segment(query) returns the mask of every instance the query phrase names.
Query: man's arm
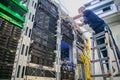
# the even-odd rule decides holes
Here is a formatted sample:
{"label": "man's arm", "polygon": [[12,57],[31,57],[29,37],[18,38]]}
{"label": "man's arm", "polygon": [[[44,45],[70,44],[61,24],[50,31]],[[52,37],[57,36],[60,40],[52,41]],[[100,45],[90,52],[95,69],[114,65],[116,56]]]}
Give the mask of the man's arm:
{"label": "man's arm", "polygon": [[77,15],[73,17],[73,20],[77,19],[83,16],[82,12],[81,14]]}

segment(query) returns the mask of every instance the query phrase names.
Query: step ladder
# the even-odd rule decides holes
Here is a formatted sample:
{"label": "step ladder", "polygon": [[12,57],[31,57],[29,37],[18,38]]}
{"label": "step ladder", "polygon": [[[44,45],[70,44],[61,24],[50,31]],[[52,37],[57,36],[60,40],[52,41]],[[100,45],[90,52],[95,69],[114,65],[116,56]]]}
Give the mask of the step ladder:
{"label": "step ladder", "polygon": [[[103,79],[104,80],[114,80],[115,74],[118,73],[119,73],[120,69],[120,64],[115,48],[112,38],[112,35],[110,33],[106,28],[104,31],[97,34],[93,33],[92,37],[91,38],[92,43],[91,46],[91,66],[92,72],[91,77],[92,75],[93,80],[99,80],[94,78],[98,77],[102,77]],[[95,63],[99,63],[101,71],[101,74],[96,74],[95,71],[96,66],[95,68]],[[102,38],[106,39],[105,40],[105,43],[98,45],[97,44],[97,40],[103,39]],[[105,51],[103,50],[107,50],[107,56],[105,57],[102,56],[102,51]],[[96,59],[95,55],[97,55],[98,58]],[[109,71],[106,66],[107,66],[108,63],[108,65]]]}

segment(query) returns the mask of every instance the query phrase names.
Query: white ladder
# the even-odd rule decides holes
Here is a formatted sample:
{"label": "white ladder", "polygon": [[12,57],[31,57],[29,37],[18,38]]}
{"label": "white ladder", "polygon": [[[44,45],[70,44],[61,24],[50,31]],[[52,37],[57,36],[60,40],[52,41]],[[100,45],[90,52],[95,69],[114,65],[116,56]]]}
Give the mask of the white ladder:
{"label": "white ladder", "polygon": [[[103,77],[103,80],[108,80],[109,77],[109,80],[114,80],[114,78],[113,78],[115,74],[112,73],[116,72],[119,73],[120,69],[120,65],[117,54],[115,48],[114,41],[113,43],[112,37],[110,33],[106,28],[104,31],[99,33],[95,35],[94,34],[93,32],[93,36],[91,38],[92,41],[91,54],[92,52],[91,56],[92,54],[91,60],[92,58],[91,62],[92,74],[91,76],[93,77],[93,80],[95,80],[96,77]],[[100,63],[101,73],[102,74],[96,74],[95,71],[95,63],[98,62]],[[102,38],[106,39],[105,40],[105,43],[98,45],[97,44],[97,40],[103,39]],[[107,50],[107,55],[106,57],[102,57],[101,52],[105,50]],[[106,70],[107,68],[107,73],[105,72],[105,68],[106,65],[107,67],[108,64],[109,71],[106,66]],[[97,54],[98,55],[98,59],[94,59],[96,58],[95,55],[96,54]],[[114,68],[116,69],[114,72]],[[96,49],[96,53],[95,54],[95,51]],[[105,64],[106,64],[105,67],[104,65]],[[101,49],[102,48],[104,49]]]}

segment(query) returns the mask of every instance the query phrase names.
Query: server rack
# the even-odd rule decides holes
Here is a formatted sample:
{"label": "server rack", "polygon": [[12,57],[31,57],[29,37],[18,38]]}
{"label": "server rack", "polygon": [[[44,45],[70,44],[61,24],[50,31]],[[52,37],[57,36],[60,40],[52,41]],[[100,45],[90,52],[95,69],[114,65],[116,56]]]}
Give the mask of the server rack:
{"label": "server rack", "polygon": [[[73,63],[69,61],[70,60],[66,58],[69,58],[73,56],[68,55],[73,52],[69,49],[73,46],[73,44],[74,38],[72,26],[68,23],[70,23],[68,20],[64,19],[62,19],[61,24],[61,29],[62,39],[63,45],[63,49],[61,49],[61,59],[63,62],[61,66],[61,80],[66,79],[70,80],[74,80],[75,73],[74,64]],[[68,46],[68,48],[66,45],[66,49],[64,45],[65,44],[69,45]]]}
{"label": "server rack", "polygon": [[18,44],[18,42],[20,38],[23,26],[23,24],[25,21],[24,15],[28,12],[28,9],[19,2],[21,1],[13,0],[0,0],[0,74],[1,72],[0,77],[0,79],[11,79],[13,70],[13,67],[15,63],[15,58],[17,50]]}
{"label": "server rack", "polygon": [[19,38],[20,38],[21,33],[21,29],[17,27],[8,21],[2,18],[0,18],[0,73],[3,73],[1,74],[0,74],[0,78],[4,79],[9,78],[11,78],[13,67],[15,56],[17,46]]}
{"label": "server rack", "polygon": [[[58,17],[58,13],[57,8],[53,3],[48,0],[39,0],[38,3],[36,11],[34,25],[32,31],[31,39],[33,40],[33,43],[31,43],[30,48],[29,54],[31,55],[31,59],[30,63],[36,64],[39,65],[48,67],[52,67],[54,66],[53,64],[55,61],[55,55],[54,51],[56,48],[56,36],[55,38],[56,33],[56,29]],[[55,71],[51,71],[43,69],[41,70],[37,70],[36,74],[32,74],[33,76],[37,76],[44,77],[53,77],[53,78],[56,76],[52,75],[55,74]],[[27,71],[34,71],[32,70],[36,69],[28,66],[26,71],[26,75],[32,75]],[[41,71],[46,75],[38,75],[41,73]],[[51,74],[52,72],[53,74]]]}

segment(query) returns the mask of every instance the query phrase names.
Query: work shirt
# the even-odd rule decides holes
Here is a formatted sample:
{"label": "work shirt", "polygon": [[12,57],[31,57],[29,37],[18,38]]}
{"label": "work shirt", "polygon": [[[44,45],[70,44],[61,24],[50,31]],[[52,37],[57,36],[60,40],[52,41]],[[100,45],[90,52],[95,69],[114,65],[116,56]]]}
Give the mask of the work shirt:
{"label": "work shirt", "polygon": [[94,13],[90,10],[85,10],[84,12],[83,10],[84,17],[83,15],[84,21],[84,23],[87,24],[94,30],[98,29],[98,28],[104,24],[105,24],[104,20],[103,20],[100,18]]}

